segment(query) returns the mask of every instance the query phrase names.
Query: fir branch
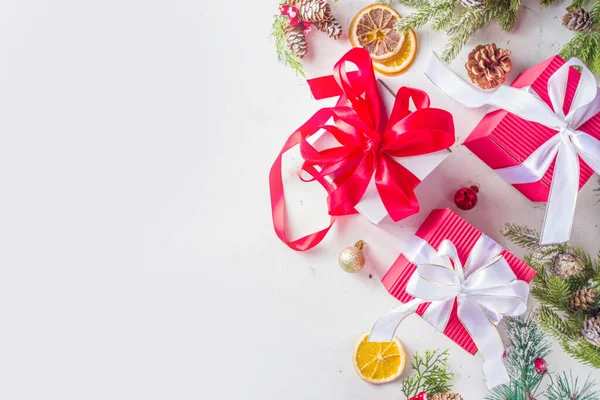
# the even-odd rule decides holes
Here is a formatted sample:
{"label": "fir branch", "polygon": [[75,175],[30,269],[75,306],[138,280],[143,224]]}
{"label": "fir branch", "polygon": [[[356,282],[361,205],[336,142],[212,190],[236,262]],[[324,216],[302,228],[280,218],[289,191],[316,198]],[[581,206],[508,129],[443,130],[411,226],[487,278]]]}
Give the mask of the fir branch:
{"label": "fir branch", "polygon": [[[514,27],[521,5],[521,0],[510,0],[510,5],[506,12],[500,14],[499,19],[499,24],[502,30],[506,31],[510,31]],[[546,0],[542,0],[542,4]]]}
{"label": "fir branch", "polygon": [[391,5],[391,3],[396,2],[403,5],[415,8],[419,6],[424,2],[427,0],[378,0],[377,3],[385,4],[387,5]]}
{"label": "fir branch", "polygon": [[435,350],[426,350],[424,357],[418,353],[414,353],[414,359],[411,366],[415,373],[402,382],[402,391],[407,398],[415,396],[420,392],[425,392],[432,396],[439,393],[444,393],[450,391],[454,374],[449,372],[447,367],[449,352],[448,350],[443,351]]}
{"label": "fir branch", "polygon": [[582,338],[577,340],[565,340],[561,342],[563,349],[572,357],[578,360],[582,363],[596,368],[600,368],[600,349],[594,346]]}
{"label": "fir branch", "polygon": [[506,223],[501,231],[502,235],[509,239],[513,243],[518,245],[523,248],[531,250],[536,250],[540,247],[539,243],[540,239],[539,233],[534,229],[528,226],[520,224],[512,223]]}
{"label": "fir branch", "polygon": [[439,30],[446,26],[451,20],[455,6],[456,0],[433,0],[431,1],[425,1],[421,2],[417,11],[400,19],[396,27],[401,31],[407,31],[409,28],[416,29],[420,28],[432,20],[434,29]]}
{"label": "fir branch", "polygon": [[[570,5],[567,8],[567,10],[573,10],[581,8],[585,6],[588,1],[589,0],[572,0]],[[542,2],[548,1],[550,0],[542,0]],[[553,3],[554,1],[555,0],[550,1]]]}
{"label": "fir branch", "polygon": [[594,26],[597,28],[600,24],[600,2],[599,0],[595,0],[591,8],[590,13],[593,19]]}
{"label": "fir branch", "polygon": [[[590,69],[594,74],[600,76],[600,32],[596,29],[591,29],[586,31],[577,32],[569,42],[564,45],[559,54],[565,59],[576,57],[580,58]],[[600,2],[597,0],[594,6],[595,14],[594,20],[600,19],[600,6],[597,6]],[[600,22],[595,22],[595,25],[600,25]]]}
{"label": "fir branch", "polygon": [[305,75],[302,64],[294,52],[288,47],[284,31],[285,25],[287,23],[284,16],[275,14],[271,32],[271,36],[275,43],[277,57],[278,61],[294,70],[297,76],[305,77]]}
{"label": "fir branch", "polygon": [[578,329],[574,329],[566,323],[557,313],[546,306],[541,306],[538,310],[537,323],[546,331],[559,340],[563,340],[566,338],[575,339],[578,333]]}
{"label": "fir branch", "polygon": [[509,10],[512,2],[508,2],[504,0],[489,0],[479,6],[469,8],[463,11],[450,25],[446,32],[450,37],[448,42],[441,57],[444,62],[449,62],[457,56],[470,37],[478,30],[487,24],[493,19],[496,18]]}
{"label": "fir branch", "polygon": [[551,381],[546,388],[546,398],[550,400],[598,400],[600,393],[594,390],[595,382],[590,380],[589,377],[581,386],[579,383],[579,378],[574,378],[571,371],[568,375],[564,372],[551,377]]}

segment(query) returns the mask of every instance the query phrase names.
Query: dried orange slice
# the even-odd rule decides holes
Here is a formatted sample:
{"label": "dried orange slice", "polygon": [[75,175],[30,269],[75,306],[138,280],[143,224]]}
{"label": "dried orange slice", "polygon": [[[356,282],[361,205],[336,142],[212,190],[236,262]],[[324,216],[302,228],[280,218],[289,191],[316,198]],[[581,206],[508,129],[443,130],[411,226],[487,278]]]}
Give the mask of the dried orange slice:
{"label": "dried orange slice", "polygon": [[381,62],[388,60],[395,56],[401,51],[406,35],[398,31],[395,26],[401,17],[399,13],[389,6],[382,4],[373,4],[361,10],[353,19],[350,25],[349,32],[349,38],[353,47],[363,47],[370,53],[372,60]]}
{"label": "dried orange slice", "polygon": [[417,38],[415,32],[410,28],[406,35],[406,39],[400,53],[387,61],[379,62],[373,62],[374,69],[382,74],[390,76],[397,75],[406,71],[412,64],[416,57],[418,46]]}
{"label": "dried orange slice", "polygon": [[353,355],[353,361],[355,369],[360,378],[370,383],[379,384],[390,382],[400,377],[404,371],[406,366],[406,353],[400,341],[395,336],[392,342],[367,342],[370,333],[366,333],[356,343]]}

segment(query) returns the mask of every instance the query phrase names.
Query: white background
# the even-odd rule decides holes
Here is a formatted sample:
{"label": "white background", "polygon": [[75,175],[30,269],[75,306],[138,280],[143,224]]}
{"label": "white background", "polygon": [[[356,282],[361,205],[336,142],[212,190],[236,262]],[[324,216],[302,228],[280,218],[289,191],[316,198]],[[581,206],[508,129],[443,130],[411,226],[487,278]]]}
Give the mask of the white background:
{"label": "white background", "polygon": [[[0,5],[0,279],[0,399],[345,399],[402,399],[399,382],[378,387],[360,381],[349,360],[354,342],[379,316],[397,304],[379,282],[398,254],[398,245],[414,231],[433,207],[452,207],[451,196],[457,188],[478,181],[483,189],[477,209],[460,215],[506,245],[497,231],[507,220],[541,226],[544,206],[532,204],[463,147],[455,146],[452,155],[418,190],[424,212],[401,223],[372,226],[361,216],[344,217],[317,250],[294,253],[276,239],[271,223],[268,187],[268,169],[289,134],[322,105],[312,99],[304,81],[276,63],[269,32],[277,1],[107,0],[1,0]],[[559,25],[564,5],[540,10],[535,1],[528,1],[514,33],[501,33],[495,25],[479,33],[466,47],[493,41],[512,50],[515,71],[521,71],[554,54],[571,35]],[[480,356],[470,356],[417,317],[411,317],[397,333],[410,352],[438,347],[451,349],[451,368],[456,374],[456,388],[468,400],[479,400],[485,395]],[[448,109],[455,115],[460,143],[485,112],[464,110],[429,84],[422,73],[429,51],[442,49],[445,38],[426,27],[419,32],[420,54],[407,74],[386,80],[394,89],[405,84],[428,90],[434,106]],[[596,179],[581,191],[572,241],[593,252],[598,247],[600,206],[595,206]],[[309,35],[311,55],[305,65],[310,76],[329,73],[334,62],[350,48],[345,36],[336,43],[317,31]],[[368,242],[368,266],[358,275],[345,275],[335,263],[339,250],[361,238]],[[600,374],[574,362],[557,347],[548,361],[553,371],[571,368],[577,374]],[[344,26],[369,1],[340,0],[332,9]],[[322,209],[301,216],[317,226],[327,221]],[[467,48],[451,66],[462,74]]]}

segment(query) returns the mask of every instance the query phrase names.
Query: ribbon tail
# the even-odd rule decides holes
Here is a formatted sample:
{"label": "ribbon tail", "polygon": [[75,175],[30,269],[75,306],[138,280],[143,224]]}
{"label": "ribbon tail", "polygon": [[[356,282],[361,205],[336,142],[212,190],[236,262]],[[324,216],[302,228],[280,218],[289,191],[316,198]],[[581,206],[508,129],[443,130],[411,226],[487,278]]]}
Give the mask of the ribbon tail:
{"label": "ribbon tail", "polygon": [[579,157],[573,145],[568,138],[563,137],[559,148],[555,167],[545,216],[540,239],[540,244],[544,245],[562,243],[568,241],[571,231],[578,194],[579,184]]}
{"label": "ribbon tail", "polygon": [[371,331],[368,341],[371,342],[391,342],[398,326],[407,316],[414,313],[420,305],[426,301],[422,299],[412,299],[410,302],[403,304],[377,320]]}
{"label": "ribbon tail", "polygon": [[458,316],[462,323],[470,334],[482,355],[483,359],[483,367],[484,377],[490,389],[503,384],[507,384],[511,381],[503,362],[504,345],[496,327],[476,301],[467,298],[459,300]]}

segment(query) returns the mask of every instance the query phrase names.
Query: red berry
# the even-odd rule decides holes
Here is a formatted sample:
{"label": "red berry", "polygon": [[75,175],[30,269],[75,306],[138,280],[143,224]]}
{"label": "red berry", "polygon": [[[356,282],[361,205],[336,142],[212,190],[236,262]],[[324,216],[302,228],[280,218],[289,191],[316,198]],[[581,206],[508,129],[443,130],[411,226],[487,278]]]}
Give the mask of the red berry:
{"label": "red berry", "polygon": [[291,5],[281,5],[280,9],[280,13],[283,15],[288,15],[291,7],[289,6]]}
{"label": "red berry", "polygon": [[310,28],[311,24],[311,22],[309,21],[302,21],[303,29],[304,30],[308,30]]}
{"label": "red berry", "polygon": [[297,26],[300,22],[299,18],[295,17],[296,18],[290,18],[289,21],[290,25],[293,26]]}
{"label": "red berry", "polygon": [[417,397],[412,397],[408,400],[418,400]]}
{"label": "red berry", "polygon": [[417,396],[417,400],[429,400],[429,398],[428,394],[424,392],[419,392]]}
{"label": "red berry", "polygon": [[534,362],[535,368],[536,368],[536,372],[541,375],[547,372],[547,365],[545,360],[541,358],[537,358]]}

